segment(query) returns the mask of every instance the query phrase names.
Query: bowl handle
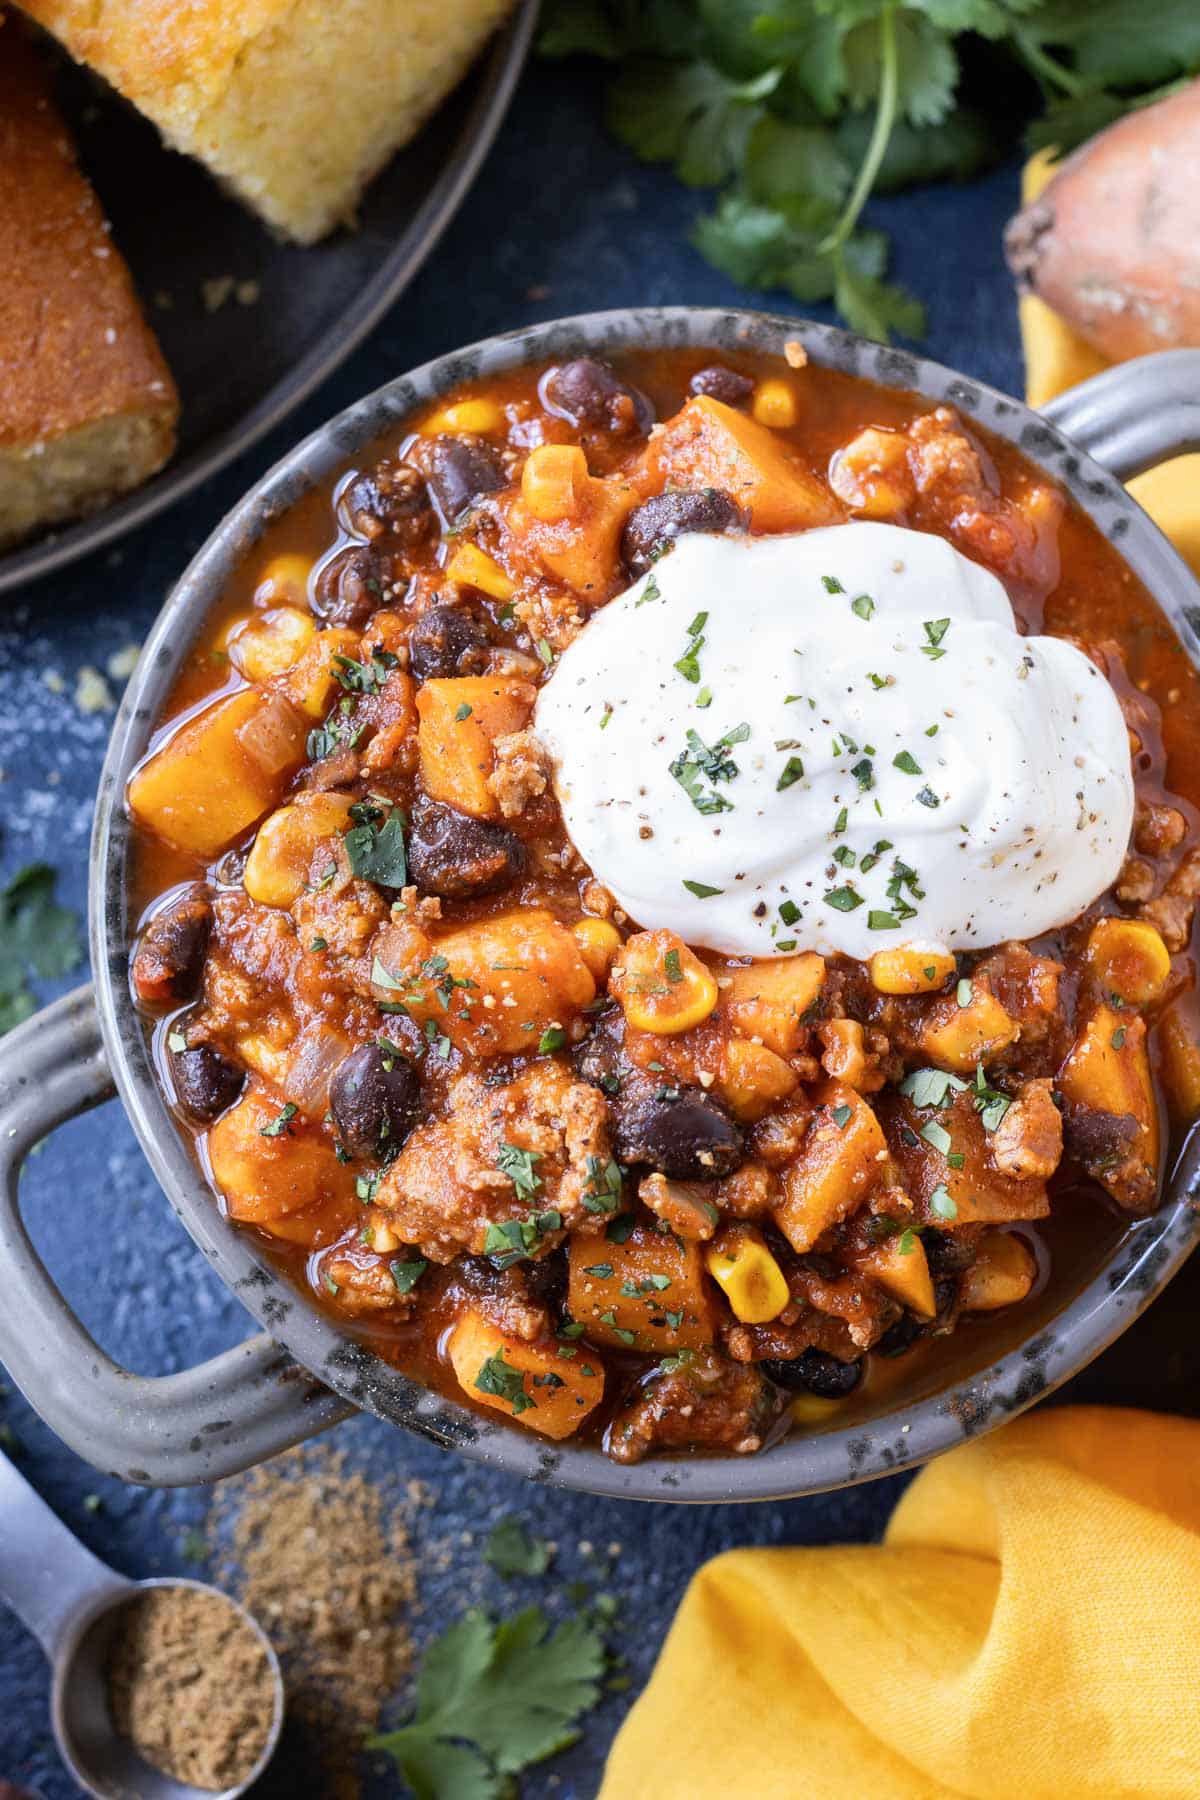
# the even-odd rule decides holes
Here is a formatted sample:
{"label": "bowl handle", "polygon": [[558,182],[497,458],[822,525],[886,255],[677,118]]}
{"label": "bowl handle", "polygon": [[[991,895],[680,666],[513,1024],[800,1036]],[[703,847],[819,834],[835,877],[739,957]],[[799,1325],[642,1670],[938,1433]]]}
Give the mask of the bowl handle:
{"label": "bowl handle", "polygon": [[1124,482],[1174,455],[1200,450],[1200,350],[1181,349],[1157,353],[1120,364],[1067,390],[1041,409],[1043,417]]}
{"label": "bowl handle", "polygon": [[31,1243],[19,1210],[19,1172],[32,1147],[54,1128],[111,1098],[115,1090],[102,1045],[92,988],[84,985],[0,1038],[0,1359],[23,1394],[54,1432],[90,1464],[130,1482],[163,1487],[209,1482],[245,1469],[338,1422],[356,1410],[302,1369],[264,1332],[190,1370],[160,1377],[141,1377],[122,1369],[100,1350],[58,1291]]}

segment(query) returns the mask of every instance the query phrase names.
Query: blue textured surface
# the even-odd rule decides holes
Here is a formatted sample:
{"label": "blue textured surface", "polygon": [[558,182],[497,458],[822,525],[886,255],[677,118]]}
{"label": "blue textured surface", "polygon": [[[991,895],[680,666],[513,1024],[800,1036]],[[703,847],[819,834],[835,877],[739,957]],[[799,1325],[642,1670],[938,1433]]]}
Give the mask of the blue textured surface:
{"label": "blue textured surface", "polygon": [[[393,374],[464,342],[541,318],[627,303],[745,303],[746,297],[686,247],[687,221],[704,202],[658,171],[642,168],[604,137],[591,73],[533,67],[476,190],[421,276],[370,341],[287,428],[184,505],[107,554],[30,589],[0,625],[0,671],[9,722],[0,750],[0,868],[6,875],[35,856],[58,867],[63,898],[82,909],[93,793],[111,715],[81,715],[72,698],[77,672],[142,639],[172,580],[227,507],[300,433]],[[355,1420],[332,1435],[353,1462],[381,1480],[420,1478],[438,1493],[427,1530],[453,1555],[423,1572],[423,1633],[441,1631],[470,1598],[501,1608],[544,1595],[547,1583],[506,1586],[480,1571],[479,1546],[499,1512],[516,1511],[563,1547],[556,1572],[569,1580],[590,1565],[579,1545],[621,1546],[606,1584],[621,1604],[614,1646],[628,1656],[637,1691],[688,1577],[708,1555],[733,1545],[868,1540],[878,1535],[899,1490],[900,1478],[836,1495],[765,1507],[651,1508],[535,1489],[459,1461],[370,1420]],[[22,1188],[31,1229],[56,1279],[103,1347],[134,1371],[164,1374],[233,1344],[248,1332],[248,1317],[212,1273],[162,1200],[116,1104],[55,1134],[30,1164]],[[1015,164],[963,190],[939,187],[886,203],[874,215],[897,234],[896,268],[929,302],[929,353],[1012,392],[1021,384],[1015,313],[1000,254],[1000,229],[1017,202]],[[4,1392],[0,1407],[19,1466],[86,1543],[130,1575],[197,1571],[184,1554],[186,1532],[204,1517],[206,1493],[135,1491],[95,1474],[57,1443],[14,1393]],[[1200,1285],[1195,1263],[1121,1344],[1072,1385],[1068,1397],[1195,1410],[1192,1322]],[[59,1765],[48,1732],[46,1671],[36,1646],[8,1614],[0,1613],[0,1774],[54,1800],[73,1800],[76,1790]],[[582,1743],[524,1786],[526,1795],[593,1796],[605,1749],[629,1696],[620,1694],[593,1715]],[[315,1795],[310,1768],[285,1750],[260,1793]]]}

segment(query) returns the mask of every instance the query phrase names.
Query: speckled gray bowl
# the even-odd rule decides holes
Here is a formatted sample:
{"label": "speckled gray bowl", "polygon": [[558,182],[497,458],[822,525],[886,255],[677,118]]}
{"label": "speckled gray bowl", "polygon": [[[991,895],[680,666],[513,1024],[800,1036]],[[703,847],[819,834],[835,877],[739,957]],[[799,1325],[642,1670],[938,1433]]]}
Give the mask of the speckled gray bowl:
{"label": "speckled gray bowl", "polygon": [[[32,1019],[0,1043],[0,1358],[41,1415],[82,1457],[131,1481],[163,1485],[212,1480],[256,1462],[361,1407],[491,1465],[544,1481],[619,1496],[701,1502],[781,1498],[850,1484],[924,1460],[1014,1415],[1073,1374],[1125,1329],[1180,1265],[1200,1234],[1193,1198],[1198,1157],[1190,1146],[1171,1173],[1161,1210],[1069,1272],[1074,1285],[1051,1288],[1011,1319],[975,1323],[946,1342],[944,1361],[882,1395],[860,1394],[832,1429],[795,1435],[758,1458],[663,1458],[625,1469],[590,1447],[559,1447],[443,1400],[396,1372],[279,1278],[253,1241],[222,1218],[177,1129],[152,1071],[146,1038],[127,991],[129,831],[122,795],[181,665],[227,577],[272,521],[367,442],[396,428],[410,410],[467,378],[577,354],[676,344],[781,351],[786,340],[800,338],[812,360],[950,404],[1018,446],[1071,492],[1156,595],[1191,653],[1200,661],[1200,590],[1179,558],[1118,480],[1180,449],[1200,447],[1200,353],[1176,352],[1121,367],[1062,398],[1043,415],[934,363],[796,319],[705,309],[672,308],[588,315],[501,336],[425,365],[350,408],[300,445],[248,494],[194,559],[163,610],[125,695],[101,781],[93,843],[91,937],[95,982]],[[94,1344],[51,1283],[19,1219],[16,1184],[23,1156],[53,1126],[108,1097],[115,1085],[167,1196],[201,1250],[265,1329],[238,1349],[186,1373],[150,1380],[121,1371]]]}

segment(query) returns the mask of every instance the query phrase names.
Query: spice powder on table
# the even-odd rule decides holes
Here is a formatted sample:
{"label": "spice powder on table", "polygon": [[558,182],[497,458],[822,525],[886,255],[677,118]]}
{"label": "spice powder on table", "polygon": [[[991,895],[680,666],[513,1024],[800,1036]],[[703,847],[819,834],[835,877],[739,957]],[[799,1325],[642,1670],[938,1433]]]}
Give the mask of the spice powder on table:
{"label": "spice powder on table", "polygon": [[275,1719],[276,1681],[259,1637],[236,1607],[222,1596],[192,1587],[171,1585],[145,1590],[119,1609],[106,1666],[108,1701],[115,1727],[151,1766],[196,1788],[217,1792],[238,1786],[249,1777],[266,1746]]}
{"label": "spice powder on table", "polygon": [[256,1469],[217,1485],[206,1534],[219,1581],[236,1593],[270,1637],[284,1672],[289,1733],[295,1733],[320,1767],[322,1795],[349,1800],[358,1793],[362,1746],[412,1664],[410,1625],[416,1602],[415,1559],[398,1505],[362,1475],[347,1468],[344,1454],[317,1444],[291,1451]]}

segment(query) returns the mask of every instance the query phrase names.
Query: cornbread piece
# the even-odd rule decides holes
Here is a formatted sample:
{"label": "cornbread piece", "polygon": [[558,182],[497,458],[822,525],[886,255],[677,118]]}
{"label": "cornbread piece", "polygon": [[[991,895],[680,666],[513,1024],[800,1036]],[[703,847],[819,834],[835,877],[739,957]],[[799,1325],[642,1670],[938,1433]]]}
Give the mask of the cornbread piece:
{"label": "cornbread piece", "polygon": [[250,0],[242,6],[219,0],[21,0],[26,10],[151,119],[172,147],[198,158],[274,228],[301,243],[312,243],[349,217],[365,185],[399,146],[407,142],[463,73],[476,49],[508,11],[512,0],[346,0],[332,8],[323,0]]}
{"label": "cornbread piece", "polygon": [[48,95],[40,61],[10,21],[0,34],[0,377],[0,547],[34,530],[81,514],[140,484],[165,463],[173,450],[178,404],[174,383],[140,311],[128,271],[110,239],[97,199],[77,167],[65,126]]}

